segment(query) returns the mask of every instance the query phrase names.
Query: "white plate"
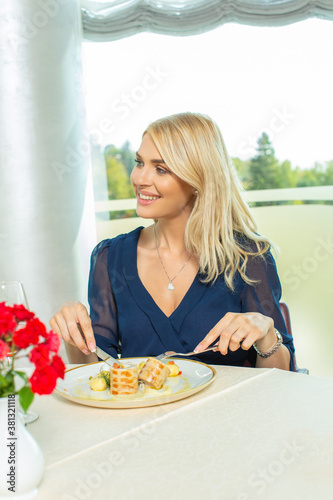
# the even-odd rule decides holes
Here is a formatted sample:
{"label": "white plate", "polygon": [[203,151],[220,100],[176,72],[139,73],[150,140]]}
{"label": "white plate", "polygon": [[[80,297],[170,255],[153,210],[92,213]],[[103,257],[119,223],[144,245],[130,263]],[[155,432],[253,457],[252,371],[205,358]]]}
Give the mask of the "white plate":
{"label": "white plate", "polygon": [[[191,360],[177,359],[173,359],[183,373],[179,376],[175,377],[168,377],[163,386],[160,390],[145,388],[140,389],[136,395],[111,396],[109,389],[102,391],[92,391],[89,382],[89,377],[93,376],[104,369],[108,370],[109,366],[103,362],[98,362],[80,366],[66,371],[64,380],[60,380],[57,385],[55,392],[63,397],[79,404],[104,408],[137,408],[164,404],[183,399],[202,390],[210,384],[214,379],[216,375],[215,369],[203,363]],[[126,358],[136,365],[148,358],[138,358]]]}

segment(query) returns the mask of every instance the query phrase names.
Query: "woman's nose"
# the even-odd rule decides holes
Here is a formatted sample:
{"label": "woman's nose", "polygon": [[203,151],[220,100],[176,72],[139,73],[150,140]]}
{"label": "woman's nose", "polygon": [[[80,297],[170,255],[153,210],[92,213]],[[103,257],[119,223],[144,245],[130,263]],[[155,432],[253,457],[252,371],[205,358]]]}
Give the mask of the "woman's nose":
{"label": "woman's nose", "polygon": [[133,180],[135,184],[140,185],[150,185],[151,183],[151,170],[148,166],[144,166],[144,167],[134,169],[136,170],[133,176]]}

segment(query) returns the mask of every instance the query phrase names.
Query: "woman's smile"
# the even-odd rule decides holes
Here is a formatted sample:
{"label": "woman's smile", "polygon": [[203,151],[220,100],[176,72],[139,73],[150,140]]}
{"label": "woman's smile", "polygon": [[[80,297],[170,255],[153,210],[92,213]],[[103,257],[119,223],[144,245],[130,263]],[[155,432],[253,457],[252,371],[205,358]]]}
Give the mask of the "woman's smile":
{"label": "woman's smile", "polygon": [[142,191],[138,191],[137,194],[137,202],[143,205],[147,205],[152,203],[160,198],[160,196]]}

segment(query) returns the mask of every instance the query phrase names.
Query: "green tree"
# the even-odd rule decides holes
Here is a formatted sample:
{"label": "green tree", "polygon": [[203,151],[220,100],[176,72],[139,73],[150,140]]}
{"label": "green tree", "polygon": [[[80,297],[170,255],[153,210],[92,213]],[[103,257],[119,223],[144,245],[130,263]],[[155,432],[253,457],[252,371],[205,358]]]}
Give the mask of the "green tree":
{"label": "green tree", "polygon": [[297,186],[298,187],[320,186],[325,185],[333,185],[333,161],[327,161],[324,165],[317,162],[315,164],[312,168],[307,169],[303,170],[297,167],[296,169],[298,177]]}
{"label": "green tree", "polygon": [[293,169],[289,160],[284,160],[280,165],[280,172],[279,177],[280,187],[283,188],[288,188],[295,187],[297,186],[298,178],[298,174],[297,170]]}
{"label": "green tree", "polygon": [[298,178],[297,187],[306,187],[322,185],[323,178],[324,178],[323,166],[317,163],[312,168],[306,169],[301,169],[297,168],[298,174]]}
{"label": "green tree", "polygon": [[332,161],[326,162],[326,167],[325,174],[323,182],[323,185],[333,185],[333,159]]}
{"label": "green tree", "polygon": [[235,166],[237,172],[242,182],[245,189],[251,189],[251,187],[249,184],[250,177],[249,174],[249,161],[244,161],[238,158],[232,158],[232,160]]}
{"label": "green tree", "polygon": [[249,168],[249,174],[251,185],[255,186],[256,189],[270,189],[282,187],[283,183],[281,169],[268,135],[265,132],[258,138],[257,155],[250,159]]}
{"label": "green tree", "polygon": [[107,146],[105,149],[105,159],[107,176],[108,186],[108,195],[109,199],[124,199],[134,197],[134,194],[128,173],[125,166],[121,160],[121,156],[119,153],[115,153],[115,146]]}
{"label": "green tree", "polygon": [[119,148],[113,145],[109,145],[105,147],[106,154],[110,156],[117,157],[125,167],[129,177],[133,168],[134,164],[135,153],[131,149],[129,140],[127,141]]}

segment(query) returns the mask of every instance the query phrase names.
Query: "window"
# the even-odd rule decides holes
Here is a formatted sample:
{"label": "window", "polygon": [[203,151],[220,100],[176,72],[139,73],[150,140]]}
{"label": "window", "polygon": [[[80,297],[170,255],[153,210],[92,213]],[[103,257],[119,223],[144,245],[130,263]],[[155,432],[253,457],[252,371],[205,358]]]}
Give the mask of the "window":
{"label": "window", "polygon": [[[333,340],[329,334],[331,322],[329,313],[333,299],[331,270],[332,250],[332,206],[326,203],[332,196],[333,166],[332,117],[333,59],[332,22],[313,19],[283,27],[265,28],[228,24],[208,33],[183,38],[149,34],[142,34],[110,43],[84,42],[88,129],[91,137],[97,219],[109,218],[109,210],[118,220],[98,222],[98,240],[131,230],[130,219],[121,219],[137,204],[134,198],[125,204],[118,198],[128,198],[130,194],[128,177],[131,167],[131,153],[139,147],[142,132],[152,120],[177,112],[194,111],[209,114],[220,126],[228,149],[249,192],[250,200],[259,204],[254,210],[260,232],[268,236],[279,246],[281,254],[277,261],[285,299],[290,308],[299,365],[310,369],[310,373],[327,376],[332,375],[331,360],[333,349]],[[327,205],[290,205],[269,206],[272,200],[312,201],[320,198]],[[256,163],[258,145],[262,154]],[[270,174],[261,181],[262,172]],[[117,201],[103,202],[109,197]],[[255,179],[251,176],[255,170],[258,175]],[[298,186],[295,190],[283,189]]]}
{"label": "window", "polygon": [[[88,128],[91,138],[96,200],[127,198],[126,176],[131,168],[130,151],[138,147],[142,132],[150,121],[165,115],[188,110],[206,113],[216,120],[220,126],[228,149],[248,188],[255,189],[333,184],[333,153],[331,117],[333,113],[331,90],[333,86],[333,47],[331,41],[331,22],[312,19],[280,28],[263,28],[229,24],[204,34],[182,38],[143,33],[114,42],[102,43],[84,42],[84,49]],[[258,139],[261,144],[269,142],[274,150],[271,165],[270,179],[252,178],[261,165],[249,164],[249,159],[257,155]],[[108,165],[109,189],[106,188],[105,161]]]}

